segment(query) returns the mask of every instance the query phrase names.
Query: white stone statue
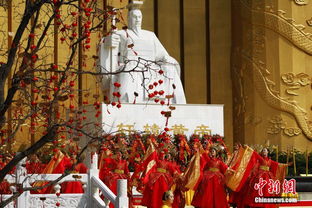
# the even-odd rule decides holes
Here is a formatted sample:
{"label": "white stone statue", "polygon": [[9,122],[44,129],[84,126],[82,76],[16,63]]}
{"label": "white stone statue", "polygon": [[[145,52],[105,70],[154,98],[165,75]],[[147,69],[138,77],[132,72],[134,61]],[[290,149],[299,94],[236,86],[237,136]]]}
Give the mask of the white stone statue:
{"label": "white stone statue", "polygon": [[[112,75],[103,77],[103,89],[109,93],[109,97],[111,101],[118,100],[113,96],[113,92],[117,91],[114,87],[113,83],[117,82],[122,85],[118,90],[121,93],[120,102],[129,103],[136,101],[136,103],[145,103],[149,98],[149,94],[155,91],[164,91],[164,95],[157,95],[152,99],[165,99],[165,95],[174,95],[170,103],[185,104],[186,102],[184,91],[180,78],[180,68],[178,63],[174,58],[170,57],[165,49],[153,32],[141,29],[142,19],[142,14],[140,9],[136,8],[132,8],[128,14],[128,29],[116,31],[111,35],[101,40],[99,51],[99,67],[102,72],[112,72]],[[159,80],[163,80],[163,84],[155,86],[151,89],[148,87]],[[113,72],[123,71],[123,73],[113,74]],[[164,73],[160,75],[159,70],[162,70]],[[173,86],[175,84],[175,90]]]}

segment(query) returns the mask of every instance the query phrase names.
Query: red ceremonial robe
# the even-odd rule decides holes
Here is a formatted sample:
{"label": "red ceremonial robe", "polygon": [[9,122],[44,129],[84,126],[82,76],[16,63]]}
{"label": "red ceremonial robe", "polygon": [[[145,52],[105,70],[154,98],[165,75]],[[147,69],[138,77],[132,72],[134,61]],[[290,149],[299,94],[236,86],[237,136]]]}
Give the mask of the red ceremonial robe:
{"label": "red ceremonial robe", "polygon": [[[123,160],[112,160],[110,166],[110,170],[108,173],[108,175],[104,176],[104,182],[114,194],[117,194],[117,180],[120,179],[129,179],[129,171],[127,161]],[[110,203],[110,208],[114,207],[112,203]]]}
{"label": "red ceremonial robe", "polygon": [[218,158],[211,158],[206,156],[202,158],[207,161],[206,162],[203,168],[203,174],[199,183],[198,187],[195,192],[192,203],[192,205],[197,207],[204,208],[229,208],[227,201],[225,189],[224,185],[225,181],[224,179],[224,175],[227,169],[227,165]]}
{"label": "red ceremonial robe", "polygon": [[[84,193],[83,186],[82,188],[82,183],[79,181],[73,181],[71,182],[64,182],[62,185],[62,193]],[[87,173],[87,168],[84,163],[79,163],[75,166],[74,171],[75,173],[79,173],[82,174]]]}
{"label": "red ceremonial robe", "polygon": [[147,176],[147,182],[145,186],[144,192],[143,194],[142,205],[146,206],[149,208],[158,208],[162,206],[162,197],[164,193],[170,189],[173,183],[173,176],[175,172],[178,172],[175,167],[171,162],[163,160],[157,159],[156,160],[156,169],[148,175]]}
{"label": "red ceremonial robe", "polygon": [[255,189],[255,184],[258,183],[260,178],[268,182],[267,183],[262,189],[263,193],[263,197],[269,197],[276,196],[275,194],[271,194],[268,192],[269,188],[268,186],[269,180],[270,179],[276,180],[277,179],[277,173],[281,167],[282,166],[286,167],[286,164],[280,164],[272,160],[267,157],[263,157],[256,153],[256,157],[257,163],[256,168],[252,173],[250,179],[241,192],[241,195],[240,195],[242,203],[242,207],[247,205],[251,207],[273,208],[277,207],[276,206],[275,204],[265,204],[255,203],[255,197],[260,197],[258,190]]}

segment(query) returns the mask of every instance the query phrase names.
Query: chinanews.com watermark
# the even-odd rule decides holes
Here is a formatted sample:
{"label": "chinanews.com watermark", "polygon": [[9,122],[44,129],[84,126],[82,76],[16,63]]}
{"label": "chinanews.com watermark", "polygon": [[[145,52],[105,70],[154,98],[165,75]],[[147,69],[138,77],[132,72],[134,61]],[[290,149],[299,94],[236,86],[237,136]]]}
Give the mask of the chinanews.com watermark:
{"label": "chinanews.com watermark", "polygon": [[[298,201],[297,197],[298,195],[296,192],[296,180],[294,179],[286,180],[285,178],[282,184],[279,180],[275,180],[269,179],[270,180],[265,180],[262,178],[260,178],[258,183],[254,184],[254,189],[258,191],[259,196],[254,199],[255,203],[276,203],[280,204],[285,203],[297,203]],[[265,197],[263,196],[263,192],[266,187],[266,192],[273,196],[271,197]],[[279,197],[279,196],[281,192],[281,197]],[[288,196],[289,197],[284,197],[284,196]],[[290,196],[294,196],[294,197],[290,197]]]}
{"label": "chinanews.com watermark", "polygon": [[292,203],[297,203],[297,198],[292,198],[276,197],[255,197],[255,203],[269,203],[267,204],[271,203],[275,204]]}

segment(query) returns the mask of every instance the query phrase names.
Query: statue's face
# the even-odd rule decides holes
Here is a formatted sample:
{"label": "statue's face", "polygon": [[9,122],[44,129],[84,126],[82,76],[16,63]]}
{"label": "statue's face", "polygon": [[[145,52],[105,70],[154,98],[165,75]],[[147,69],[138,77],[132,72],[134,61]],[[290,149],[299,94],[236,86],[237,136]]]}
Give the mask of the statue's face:
{"label": "statue's face", "polygon": [[141,27],[142,23],[142,14],[140,10],[139,9],[135,9],[135,10],[130,11],[129,16],[129,26],[130,28],[137,27]]}

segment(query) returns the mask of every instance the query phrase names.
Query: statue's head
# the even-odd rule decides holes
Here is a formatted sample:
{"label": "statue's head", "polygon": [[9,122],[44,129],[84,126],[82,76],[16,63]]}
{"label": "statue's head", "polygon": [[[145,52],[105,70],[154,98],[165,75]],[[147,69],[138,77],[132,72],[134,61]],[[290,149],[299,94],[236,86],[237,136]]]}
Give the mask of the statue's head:
{"label": "statue's head", "polygon": [[128,12],[128,26],[130,29],[135,28],[141,28],[142,22],[142,13],[140,9],[133,9]]}

